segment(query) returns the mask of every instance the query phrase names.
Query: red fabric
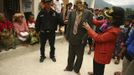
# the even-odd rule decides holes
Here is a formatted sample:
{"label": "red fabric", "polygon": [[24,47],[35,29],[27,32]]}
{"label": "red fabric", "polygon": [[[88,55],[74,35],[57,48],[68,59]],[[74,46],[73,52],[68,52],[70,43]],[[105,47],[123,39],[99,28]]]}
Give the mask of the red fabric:
{"label": "red fabric", "polygon": [[13,28],[13,24],[7,20],[8,21],[2,22],[0,20],[0,30],[2,33],[4,29],[8,30],[12,30]]}
{"label": "red fabric", "polygon": [[95,48],[94,59],[97,63],[104,64],[109,64],[110,63],[112,56],[113,51],[114,53],[115,47],[115,43],[118,36],[121,31],[120,28],[112,27],[110,28],[103,33],[99,34],[98,34],[93,30],[90,28],[88,31],[88,35],[91,37],[95,40]]}
{"label": "red fabric", "polygon": [[93,21],[92,21],[94,25],[96,25],[98,28],[100,26],[108,20],[101,20],[93,19]]}
{"label": "red fabric", "polygon": [[108,22],[110,22],[110,20],[106,20],[106,19],[101,20],[93,19],[92,21],[95,26],[100,27],[105,23]]}

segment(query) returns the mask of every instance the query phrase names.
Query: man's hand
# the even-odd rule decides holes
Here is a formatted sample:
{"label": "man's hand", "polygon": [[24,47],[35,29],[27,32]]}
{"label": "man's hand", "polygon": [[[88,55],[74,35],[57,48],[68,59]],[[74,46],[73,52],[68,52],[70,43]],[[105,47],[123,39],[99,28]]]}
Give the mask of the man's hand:
{"label": "man's hand", "polygon": [[64,24],[67,24],[68,20],[64,20]]}

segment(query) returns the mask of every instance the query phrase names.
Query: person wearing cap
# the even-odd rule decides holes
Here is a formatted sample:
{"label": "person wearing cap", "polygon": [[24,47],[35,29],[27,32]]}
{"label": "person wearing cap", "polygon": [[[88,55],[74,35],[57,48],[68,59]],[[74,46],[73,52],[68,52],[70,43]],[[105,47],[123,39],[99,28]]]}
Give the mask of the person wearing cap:
{"label": "person wearing cap", "polygon": [[83,27],[87,30],[88,35],[95,41],[94,55],[93,62],[93,73],[89,72],[87,73],[90,75],[104,75],[105,64],[109,64],[112,58],[112,55],[115,49],[115,44],[118,37],[121,31],[120,26],[121,25],[123,24],[124,20],[124,16],[125,12],[123,8],[119,7],[112,7],[110,10],[105,12],[105,15],[109,16],[110,18],[111,16],[111,23],[110,25],[106,30],[99,34],[94,31],[90,26],[88,23],[83,23]]}
{"label": "person wearing cap", "polygon": [[39,13],[36,20],[35,28],[37,33],[39,33],[41,47],[40,45],[40,54],[41,54],[40,58],[40,62],[43,62],[46,57],[45,54],[45,45],[47,40],[49,41],[50,49],[51,50],[50,53],[50,57],[54,63],[55,61],[56,63],[55,52],[55,38],[56,34],[55,32],[57,29],[57,25],[63,25],[63,21],[55,10],[54,11],[51,7],[52,0],[42,0],[42,3],[44,7]]}
{"label": "person wearing cap", "polygon": [[[88,22],[91,26],[92,24],[92,20],[93,16],[89,10],[85,9],[84,10],[84,6],[82,2],[81,1],[77,1],[76,4],[76,10],[71,11],[69,15],[67,27],[67,30],[65,36],[69,43],[69,48],[68,61],[67,65],[65,69],[65,71],[70,71],[74,70],[74,72],[78,74],[79,75],[80,75],[80,70],[82,65],[83,59],[84,50],[86,43],[86,42],[88,38],[86,31],[82,26],[83,26],[83,22]],[[75,61],[76,58],[76,63]]]}

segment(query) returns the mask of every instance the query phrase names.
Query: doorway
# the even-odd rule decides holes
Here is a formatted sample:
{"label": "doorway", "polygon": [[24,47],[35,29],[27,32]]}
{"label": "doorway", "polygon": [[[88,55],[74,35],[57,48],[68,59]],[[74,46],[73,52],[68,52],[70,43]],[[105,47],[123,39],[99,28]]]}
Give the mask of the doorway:
{"label": "doorway", "polygon": [[20,12],[20,0],[3,0],[4,2],[4,10],[5,16],[6,16],[8,20],[12,21],[12,18],[13,16],[16,12]]}

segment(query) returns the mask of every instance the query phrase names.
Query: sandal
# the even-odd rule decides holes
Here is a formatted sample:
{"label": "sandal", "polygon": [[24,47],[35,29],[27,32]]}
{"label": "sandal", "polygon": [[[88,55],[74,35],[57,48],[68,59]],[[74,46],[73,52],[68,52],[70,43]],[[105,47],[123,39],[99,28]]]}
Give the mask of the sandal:
{"label": "sandal", "polygon": [[114,75],[122,75],[121,72],[114,72]]}

